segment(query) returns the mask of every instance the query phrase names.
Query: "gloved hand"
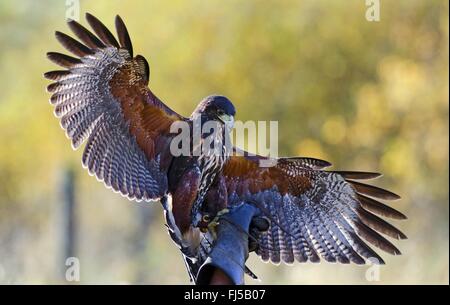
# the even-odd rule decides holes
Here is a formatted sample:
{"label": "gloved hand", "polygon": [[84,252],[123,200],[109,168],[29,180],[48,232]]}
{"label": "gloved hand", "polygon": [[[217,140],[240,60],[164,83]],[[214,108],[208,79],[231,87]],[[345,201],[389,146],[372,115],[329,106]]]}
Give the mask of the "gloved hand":
{"label": "gloved hand", "polygon": [[250,251],[255,251],[257,248],[257,241],[261,233],[265,231],[269,228],[270,224],[266,217],[259,216],[260,211],[255,206],[248,204],[244,204],[230,210],[230,212],[222,216],[217,227],[217,237],[211,250],[208,257],[200,268],[197,277],[196,284],[202,285],[218,283],[219,284],[232,284],[237,285],[244,284],[245,263],[248,257]]}

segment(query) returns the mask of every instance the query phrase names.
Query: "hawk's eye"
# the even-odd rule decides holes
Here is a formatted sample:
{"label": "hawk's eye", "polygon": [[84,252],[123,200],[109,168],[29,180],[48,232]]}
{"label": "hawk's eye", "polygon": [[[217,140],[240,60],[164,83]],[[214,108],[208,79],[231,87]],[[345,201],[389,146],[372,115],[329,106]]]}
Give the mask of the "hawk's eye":
{"label": "hawk's eye", "polygon": [[226,113],[221,109],[218,109],[217,112],[218,115],[222,115]]}

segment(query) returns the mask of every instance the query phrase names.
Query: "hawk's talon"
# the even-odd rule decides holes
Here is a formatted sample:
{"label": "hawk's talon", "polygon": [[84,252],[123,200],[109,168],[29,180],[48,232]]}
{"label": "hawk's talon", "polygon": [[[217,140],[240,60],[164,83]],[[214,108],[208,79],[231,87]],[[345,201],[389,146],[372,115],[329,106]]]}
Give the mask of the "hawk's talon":
{"label": "hawk's talon", "polygon": [[213,220],[208,223],[207,228],[209,230],[212,235],[215,240],[217,237],[216,227],[219,225],[220,221],[220,217],[221,217],[226,214],[229,213],[229,209],[225,208],[220,211],[216,213],[216,215]]}
{"label": "hawk's talon", "polygon": [[208,230],[212,236],[214,241],[215,240],[217,239],[217,233],[216,226],[219,224],[217,223],[213,224],[212,226],[208,226]]}
{"label": "hawk's talon", "polygon": [[228,213],[231,211],[227,208],[225,208],[223,209],[218,212],[217,211],[216,218],[219,217],[223,216],[223,215]]}

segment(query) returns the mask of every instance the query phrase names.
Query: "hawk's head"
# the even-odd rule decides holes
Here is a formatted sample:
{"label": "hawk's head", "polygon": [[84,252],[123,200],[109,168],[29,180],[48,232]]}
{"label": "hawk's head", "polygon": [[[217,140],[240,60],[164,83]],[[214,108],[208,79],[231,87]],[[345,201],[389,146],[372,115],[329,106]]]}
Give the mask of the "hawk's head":
{"label": "hawk's head", "polygon": [[216,95],[212,95],[203,99],[199,104],[193,113],[191,117],[196,117],[197,115],[201,115],[203,121],[218,121],[224,124],[229,128],[232,129],[234,122],[234,117],[236,112],[234,107],[231,101],[227,98],[223,96]]}

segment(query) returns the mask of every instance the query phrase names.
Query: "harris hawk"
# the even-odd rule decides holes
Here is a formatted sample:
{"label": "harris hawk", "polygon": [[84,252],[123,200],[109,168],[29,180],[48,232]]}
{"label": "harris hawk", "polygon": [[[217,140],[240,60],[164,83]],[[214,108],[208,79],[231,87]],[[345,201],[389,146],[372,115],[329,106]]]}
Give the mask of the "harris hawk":
{"label": "harris hawk", "polygon": [[[118,15],[115,20],[117,38],[94,16],[86,13],[86,19],[93,32],[72,19],[67,22],[78,40],[56,30],[56,38],[74,57],[54,52],[47,53],[48,59],[65,69],[44,73],[45,77],[53,81],[47,88],[51,95],[50,102],[75,150],[86,142],[82,158],[83,167],[108,187],[132,200],[161,201],[170,235],[182,251],[191,279],[195,281],[196,272],[214,243],[214,225],[226,211],[244,203],[254,205],[270,224],[256,236],[256,252],[263,260],[275,263],[318,262],[321,258],[329,262],[364,264],[367,259],[374,258],[382,264],[383,260],[366,242],[393,255],[401,253],[384,235],[397,239],[407,238],[404,234],[379,216],[397,219],[406,219],[403,214],[376,199],[395,200],[400,196],[388,191],[359,181],[380,177],[379,173],[348,171],[332,171],[324,170],[332,164],[319,159],[298,157],[274,158],[253,155],[226,144],[224,140],[231,131],[236,111],[230,100],[223,96],[209,96],[201,101],[190,117],[181,116],[166,105],[148,88],[150,73],[149,65],[143,56],[134,54],[130,37],[122,19]],[[214,143],[220,143],[219,150],[212,153],[193,154],[195,143],[205,144],[207,137],[203,135],[189,146],[189,155],[174,155],[171,151],[171,143],[177,135],[172,129],[173,125],[182,122],[192,131],[196,121],[202,126],[209,122],[215,122]],[[261,161],[271,161],[273,166],[261,167]]]}

